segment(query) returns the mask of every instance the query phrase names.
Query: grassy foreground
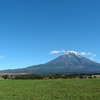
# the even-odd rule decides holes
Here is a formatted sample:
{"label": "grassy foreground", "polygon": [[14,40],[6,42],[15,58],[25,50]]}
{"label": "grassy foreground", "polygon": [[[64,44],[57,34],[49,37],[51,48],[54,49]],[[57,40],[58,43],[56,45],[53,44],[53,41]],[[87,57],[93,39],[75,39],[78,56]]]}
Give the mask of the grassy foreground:
{"label": "grassy foreground", "polygon": [[100,79],[56,79],[54,80],[0,80],[0,100],[100,100]]}

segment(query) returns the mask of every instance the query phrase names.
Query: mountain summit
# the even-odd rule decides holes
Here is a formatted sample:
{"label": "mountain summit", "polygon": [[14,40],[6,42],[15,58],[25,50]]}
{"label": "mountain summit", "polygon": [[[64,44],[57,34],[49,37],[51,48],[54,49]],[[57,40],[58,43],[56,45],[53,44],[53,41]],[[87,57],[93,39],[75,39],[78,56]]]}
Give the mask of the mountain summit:
{"label": "mountain summit", "polygon": [[0,72],[11,73],[25,73],[34,74],[43,75],[58,74],[62,74],[77,73],[100,73],[100,64],[90,60],[82,56],[76,52],[72,51],[69,51],[67,52],[55,59],[51,61],[44,64],[37,65],[28,67],[26,68],[11,70],[5,70]]}

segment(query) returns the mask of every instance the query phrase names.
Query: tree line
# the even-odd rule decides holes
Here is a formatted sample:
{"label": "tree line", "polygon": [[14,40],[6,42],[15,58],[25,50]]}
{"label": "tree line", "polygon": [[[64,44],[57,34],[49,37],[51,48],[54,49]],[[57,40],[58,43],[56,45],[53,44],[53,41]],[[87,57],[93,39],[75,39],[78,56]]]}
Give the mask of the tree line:
{"label": "tree line", "polygon": [[[88,74],[84,73],[82,74],[72,74],[62,75],[58,74],[52,75],[3,75],[2,78],[7,79],[68,79],[77,78],[81,78],[83,76],[90,76],[94,74]],[[100,75],[100,73],[93,73],[96,75]]]}

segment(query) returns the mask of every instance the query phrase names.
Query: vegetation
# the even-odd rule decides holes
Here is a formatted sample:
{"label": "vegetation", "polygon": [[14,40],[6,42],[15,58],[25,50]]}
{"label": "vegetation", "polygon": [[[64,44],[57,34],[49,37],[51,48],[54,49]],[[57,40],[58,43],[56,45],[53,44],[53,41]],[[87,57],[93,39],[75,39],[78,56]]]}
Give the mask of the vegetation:
{"label": "vegetation", "polygon": [[99,78],[97,79],[62,79],[40,80],[0,80],[0,100],[99,100],[100,98],[100,80]]}
{"label": "vegetation", "polygon": [[[93,75],[93,74],[89,74],[83,73],[85,74],[75,74],[61,75],[58,74],[54,75],[14,75],[16,76],[12,75],[3,75],[2,77],[5,79],[68,79],[77,78],[81,78],[83,76],[89,76]],[[100,73],[94,73],[95,76],[96,75],[100,75]]]}

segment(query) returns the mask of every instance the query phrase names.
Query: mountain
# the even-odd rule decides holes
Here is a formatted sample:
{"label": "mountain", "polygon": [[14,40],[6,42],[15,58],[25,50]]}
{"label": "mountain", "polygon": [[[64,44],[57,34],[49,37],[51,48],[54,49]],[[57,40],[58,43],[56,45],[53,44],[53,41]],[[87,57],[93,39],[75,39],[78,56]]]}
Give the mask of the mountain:
{"label": "mountain", "polygon": [[26,68],[18,69],[10,70],[6,70],[0,71],[0,73],[24,73],[33,74],[44,75],[57,74],[61,74],[65,75],[63,74],[76,73],[100,73],[100,64],[90,60],[78,54],[77,52],[76,52],[71,51],[67,52],[64,54],[53,60],[44,64],[37,65],[28,67]]}

